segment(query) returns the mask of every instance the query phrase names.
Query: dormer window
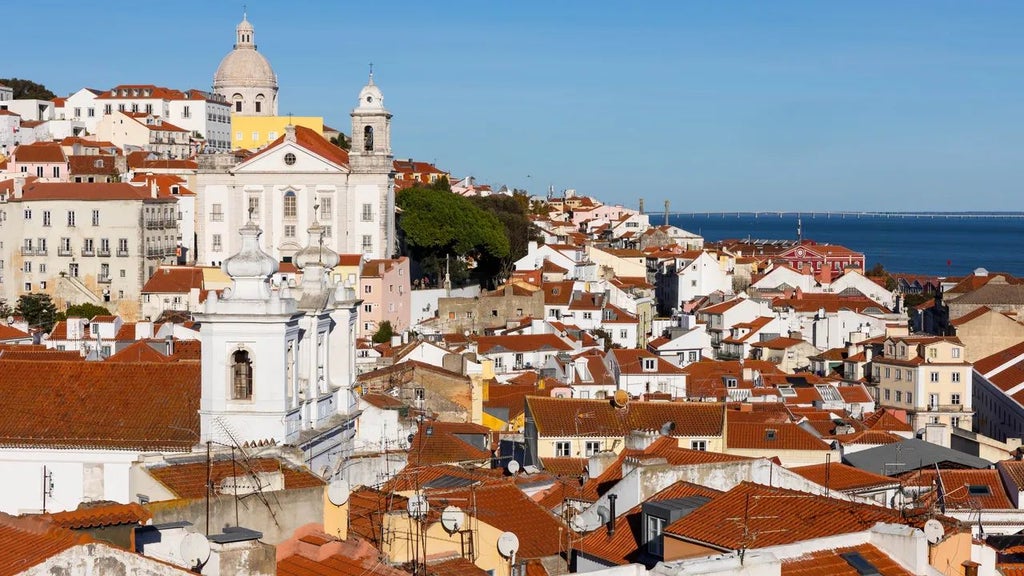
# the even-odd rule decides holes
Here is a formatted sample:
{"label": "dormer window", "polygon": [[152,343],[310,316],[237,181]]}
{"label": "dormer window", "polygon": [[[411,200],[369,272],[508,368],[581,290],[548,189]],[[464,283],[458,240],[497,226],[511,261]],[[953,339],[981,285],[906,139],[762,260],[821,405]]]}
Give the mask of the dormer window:
{"label": "dormer window", "polygon": [[253,373],[251,360],[247,351],[243,350],[238,350],[232,354],[232,399],[239,400],[248,400],[252,398],[253,383]]}
{"label": "dormer window", "polygon": [[652,358],[643,358],[643,370],[646,372],[652,372],[656,370],[656,359]]}

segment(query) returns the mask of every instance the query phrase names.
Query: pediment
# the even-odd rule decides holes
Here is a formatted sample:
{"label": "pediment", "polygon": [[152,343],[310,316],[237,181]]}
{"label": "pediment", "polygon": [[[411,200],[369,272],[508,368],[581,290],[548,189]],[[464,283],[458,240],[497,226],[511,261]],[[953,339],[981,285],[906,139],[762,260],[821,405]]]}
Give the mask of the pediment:
{"label": "pediment", "polygon": [[336,163],[294,142],[283,142],[273,148],[267,149],[248,159],[236,166],[233,172],[241,174],[250,173],[280,173],[284,174],[293,173],[330,173],[347,174],[351,172],[347,166]]}

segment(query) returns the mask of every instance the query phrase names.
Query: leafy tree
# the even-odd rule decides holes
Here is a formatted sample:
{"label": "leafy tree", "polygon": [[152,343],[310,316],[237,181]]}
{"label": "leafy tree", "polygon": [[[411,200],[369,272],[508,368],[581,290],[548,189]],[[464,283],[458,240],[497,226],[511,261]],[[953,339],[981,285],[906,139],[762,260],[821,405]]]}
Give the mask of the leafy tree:
{"label": "leafy tree", "polygon": [[476,275],[485,285],[494,286],[493,276],[483,276],[496,268],[492,261],[507,258],[510,253],[510,244],[503,224],[495,214],[481,208],[467,198],[440,189],[421,187],[415,187],[400,191],[395,200],[401,211],[398,224],[402,234],[403,252],[420,265],[424,272],[439,280],[443,277],[445,255],[453,256],[452,262],[459,258],[476,264]]}
{"label": "leafy tree", "polygon": [[0,298],[0,319],[5,321],[8,317],[13,316],[14,310],[8,303],[4,298]]}
{"label": "leafy tree", "polygon": [[386,321],[381,322],[376,332],[372,337],[372,342],[379,344],[389,342],[394,334],[393,328],[390,321]]}
{"label": "leafy tree", "polygon": [[30,328],[39,328],[47,332],[51,330],[57,319],[57,311],[50,296],[46,294],[34,293],[20,295],[18,301],[15,312],[24,317]]}
{"label": "leafy tree", "polygon": [[345,150],[350,150],[351,142],[349,138],[343,133],[339,133],[337,137],[332,137],[330,140],[331,143]]}
{"label": "leafy tree", "polygon": [[450,182],[447,176],[442,176],[430,184],[431,189],[444,191],[451,192]]}
{"label": "leafy tree", "polygon": [[57,96],[49,90],[43,85],[29,80],[16,78],[2,78],[0,83],[13,89],[13,99],[28,99],[51,100]]}
{"label": "leafy tree", "polygon": [[524,196],[491,195],[486,197],[480,196],[471,198],[472,202],[482,209],[491,213],[500,221],[504,228],[505,235],[509,242],[509,253],[506,257],[482,263],[491,266],[491,269],[480,271],[486,277],[507,278],[513,270],[515,261],[528,254],[529,242],[539,238],[538,231],[530,220],[527,210],[528,204],[528,198]]}
{"label": "leafy tree", "polygon": [[82,304],[69,306],[64,312],[58,313],[57,320],[63,321],[69,318],[81,318],[90,319],[99,316],[111,315],[111,313],[107,308],[90,303],[84,303]]}

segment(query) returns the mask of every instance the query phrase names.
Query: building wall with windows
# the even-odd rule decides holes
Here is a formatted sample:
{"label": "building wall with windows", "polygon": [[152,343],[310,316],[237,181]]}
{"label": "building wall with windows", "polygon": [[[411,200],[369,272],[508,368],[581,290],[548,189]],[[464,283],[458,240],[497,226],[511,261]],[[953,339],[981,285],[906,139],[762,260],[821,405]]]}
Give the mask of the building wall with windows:
{"label": "building wall with windows", "polygon": [[16,184],[14,192],[0,207],[6,214],[6,220],[0,230],[0,241],[5,248],[0,265],[3,271],[2,295],[11,303],[24,293],[45,293],[51,295],[59,309],[71,304],[92,303],[104,306],[129,321],[137,319],[142,286],[161,262],[169,262],[173,256],[178,233],[174,198],[157,198],[150,188],[123,183],[37,183],[28,185]]}
{"label": "building wall with windows", "polygon": [[410,264],[407,256],[395,259],[379,260],[369,260],[364,264],[360,277],[360,287],[357,296],[363,300],[359,318],[358,338],[372,337],[382,322],[389,321],[395,334],[408,329],[410,325],[411,304],[410,299]]}
{"label": "building wall with windows", "polygon": [[233,115],[231,119],[231,129],[230,146],[232,150],[244,149],[255,150],[262,148],[285,134],[285,126],[292,125],[305,127],[323,136],[323,117],[289,116],[251,116]]}
{"label": "building wall with windows", "polygon": [[927,423],[940,423],[968,430],[972,429],[973,403],[972,365],[966,361],[966,348],[957,338],[923,338],[887,339],[883,347],[883,355],[874,357],[872,370],[878,406],[907,411],[909,423],[916,429],[923,429]]}

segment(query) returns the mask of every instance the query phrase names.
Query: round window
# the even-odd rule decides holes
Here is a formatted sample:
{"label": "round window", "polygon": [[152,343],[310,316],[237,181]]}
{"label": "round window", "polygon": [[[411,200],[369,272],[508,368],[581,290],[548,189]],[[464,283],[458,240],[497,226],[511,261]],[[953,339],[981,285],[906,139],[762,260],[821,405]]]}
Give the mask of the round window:
{"label": "round window", "polygon": [[373,101],[373,97],[371,96],[367,96],[366,99],[367,102],[370,103]]}
{"label": "round window", "polygon": [[290,166],[296,163],[296,156],[292,153],[287,153],[284,157],[284,162],[288,165]]}

